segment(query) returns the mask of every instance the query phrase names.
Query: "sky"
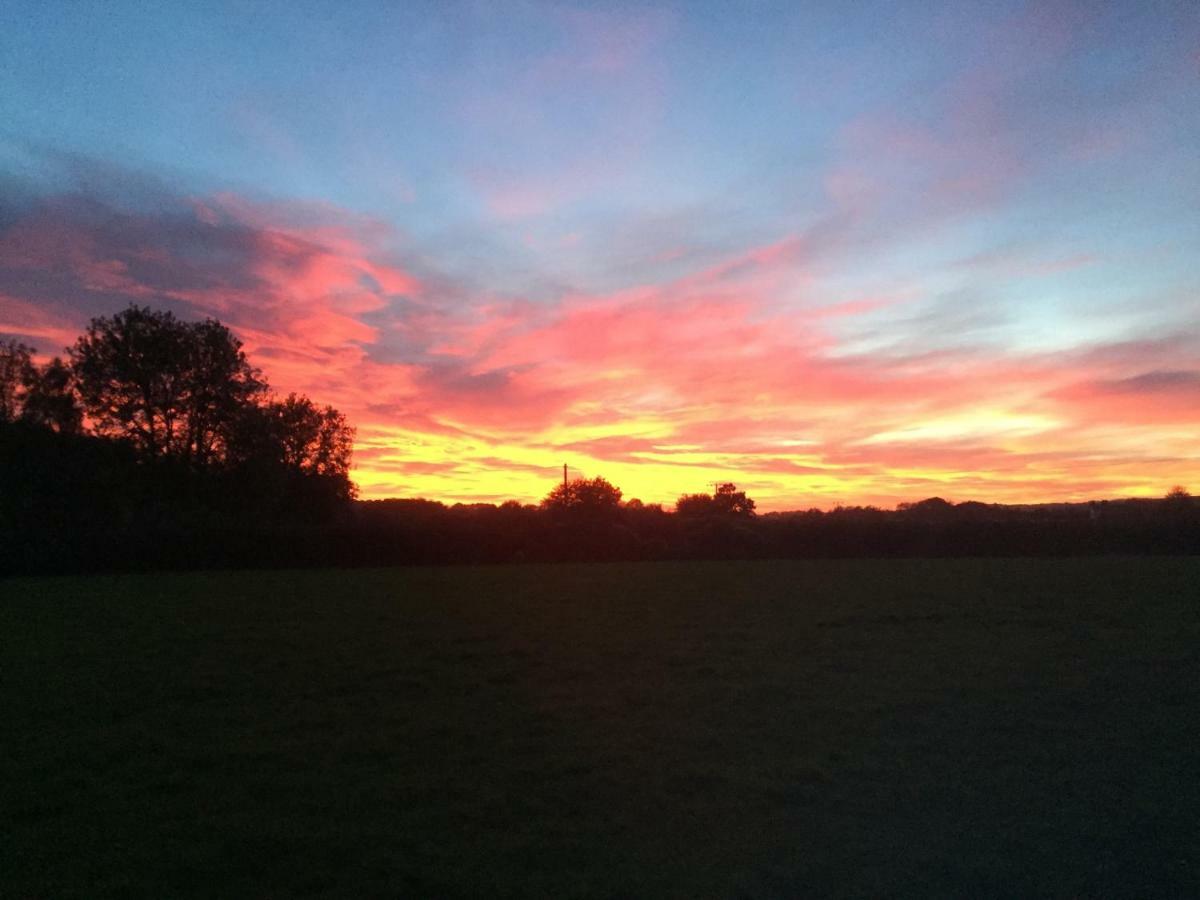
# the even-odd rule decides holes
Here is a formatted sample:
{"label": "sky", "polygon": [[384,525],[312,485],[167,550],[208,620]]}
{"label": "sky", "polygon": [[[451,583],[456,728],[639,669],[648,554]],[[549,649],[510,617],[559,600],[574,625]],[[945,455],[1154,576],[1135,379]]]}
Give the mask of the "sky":
{"label": "sky", "polygon": [[1181,2],[541,3],[49,3],[8,0],[0,20],[0,334],[60,354],[90,320],[137,303],[228,324],[278,393],[300,392],[342,410],[357,429],[354,476],[363,497],[420,496],[451,502],[539,501],[568,466],[576,476],[602,476],[649,504],[732,480],[767,510],[906,502],[936,495],[955,501],[1046,502],[1163,495],[1176,483],[1200,490],[1200,3]]}

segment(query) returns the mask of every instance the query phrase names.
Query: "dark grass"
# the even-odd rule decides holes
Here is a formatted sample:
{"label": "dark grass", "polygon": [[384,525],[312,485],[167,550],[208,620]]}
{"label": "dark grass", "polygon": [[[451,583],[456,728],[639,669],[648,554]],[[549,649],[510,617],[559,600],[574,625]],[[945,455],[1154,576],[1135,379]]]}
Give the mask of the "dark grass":
{"label": "dark grass", "polygon": [[0,581],[0,896],[431,896],[1200,895],[1200,558],[704,563],[233,573]]}

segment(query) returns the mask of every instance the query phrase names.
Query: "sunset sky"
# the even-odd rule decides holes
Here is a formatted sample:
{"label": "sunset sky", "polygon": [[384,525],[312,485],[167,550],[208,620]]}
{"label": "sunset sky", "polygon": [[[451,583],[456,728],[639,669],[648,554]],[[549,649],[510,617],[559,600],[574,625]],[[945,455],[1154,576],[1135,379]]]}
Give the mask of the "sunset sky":
{"label": "sunset sky", "polygon": [[559,4],[555,3],[8,3],[0,15],[0,332],[58,354],[90,319],[138,303],[229,324],[278,392],[299,391],[340,408],[359,429],[354,476],[364,497],[421,496],[451,501],[540,500],[569,463],[576,475],[601,475],[648,503],[733,480],[766,510],[942,498],[1023,502],[1162,495],[1175,483],[1200,489],[1200,2]]}

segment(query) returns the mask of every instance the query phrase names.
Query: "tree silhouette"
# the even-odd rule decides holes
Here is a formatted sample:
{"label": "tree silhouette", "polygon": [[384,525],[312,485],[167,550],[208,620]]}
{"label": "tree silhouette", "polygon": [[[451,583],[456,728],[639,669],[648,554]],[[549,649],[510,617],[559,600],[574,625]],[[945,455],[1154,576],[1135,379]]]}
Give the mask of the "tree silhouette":
{"label": "tree silhouette", "polygon": [[20,418],[24,409],[25,399],[34,370],[32,359],[33,348],[14,340],[0,342],[0,422],[14,422]]}
{"label": "tree silhouette", "polygon": [[337,497],[348,499],[353,496],[354,489],[349,477],[354,431],[343,415],[331,406],[319,407],[308,398],[294,393],[282,400],[275,400],[242,409],[231,426],[228,437],[228,462],[231,466],[267,472],[275,472],[323,479]]}
{"label": "tree silhouette", "polygon": [[128,439],[144,456],[170,456],[202,466],[221,453],[232,422],[241,410],[253,403],[266,388],[257,371],[250,366],[235,335],[214,319],[193,323],[180,321],[171,313],[133,306],[113,316],[94,319],[70,351],[73,372],[85,410],[97,434]]}
{"label": "tree silhouette", "polygon": [[1178,524],[1197,517],[1200,513],[1191,494],[1186,488],[1180,485],[1175,485],[1167,494],[1164,499],[1163,504],[1167,516],[1173,523]]}
{"label": "tree silhouette", "polygon": [[584,479],[576,479],[564,484],[558,484],[542,502],[542,507],[553,510],[583,512],[599,512],[619,510],[622,491],[600,476],[590,480]]}
{"label": "tree silhouette", "polygon": [[78,434],[82,428],[82,411],[77,402],[71,370],[61,358],[56,357],[40,368],[34,367],[30,373],[21,418],[29,423],[66,434]]}
{"label": "tree silhouette", "polygon": [[347,424],[344,416],[331,406],[319,407],[306,397],[292,393],[283,402],[273,402],[266,408],[279,422],[284,464],[307,474],[335,476],[345,476],[349,468],[355,431]]}
{"label": "tree silhouette", "polygon": [[701,493],[684,495],[680,496],[676,502],[676,512],[685,517],[694,518],[714,516],[731,517],[750,517],[754,515],[755,502],[746,496],[745,491],[738,491],[734,483],[724,483],[719,485],[713,495]]}
{"label": "tree silhouette", "polygon": [[0,342],[0,423],[20,421],[68,434],[79,433],[82,423],[82,415],[76,400],[71,371],[61,358],[56,357],[40,368],[32,361],[33,348],[14,340]]}
{"label": "tree silhouette", "polygon": [[681,495],[676,501],[675,510],[677,514],[687,517],[699,517],[710,515],[713,511],[713,499],[711,495],[703,493]]}
{"label": "tree silhouette", "polygon": [[745,491],[738,491],[734,483],[725,483],[718,486],[713,498],[714,507],[718,514],[740,516],[754,516],[755,502],[746,496]]}

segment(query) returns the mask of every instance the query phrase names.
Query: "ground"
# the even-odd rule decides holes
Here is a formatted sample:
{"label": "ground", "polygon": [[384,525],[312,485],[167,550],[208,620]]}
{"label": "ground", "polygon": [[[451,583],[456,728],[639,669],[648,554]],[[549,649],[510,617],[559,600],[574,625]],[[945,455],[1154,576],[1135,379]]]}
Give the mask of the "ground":
{"label": "ground", "polygon": [[747,562],[169,574],[0,581],[0,897],[561,895],[565,896],[1200,895],[1200,558]]}

